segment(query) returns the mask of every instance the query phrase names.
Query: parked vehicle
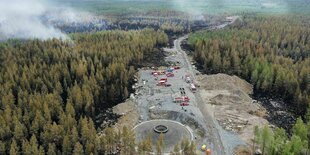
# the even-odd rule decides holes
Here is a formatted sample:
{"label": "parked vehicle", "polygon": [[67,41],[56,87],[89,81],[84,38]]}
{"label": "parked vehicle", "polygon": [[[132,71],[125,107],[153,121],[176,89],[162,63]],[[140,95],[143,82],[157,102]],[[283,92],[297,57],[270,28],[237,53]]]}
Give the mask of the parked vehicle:
{"label": "parked vehicle", "polygon": [[194,94],[197,90],[197,89],[195,85],[196,84],[190,84],[190,89]]}
{"label": "parked vehicle", "polygon": [[180,66],[175,66],[174,69],[176,70],[180,69]]}
{"label": "parked vehicle", "polygon": [[189,106],[189,103],[185,102],[183,102],[179,105],[182,106]]}
{"label": "parked vehicle", "polygon": [[185,96],[181,97],[176,97],[174,100],[175,103],[185,102],[189,102],[190,100],[188,96]]}
{"label": "parked vehicle", "polygon": [[159,86],[165,86],[166,85],[166,81],[160,80],[158,84],[156,85]]}
{"label": "parked vehicle", "polygon": [[153,71],[151,74],[154,76],[158,76],[159,74],[157,71]]}
{"label": "parked vehicle", "polygon": [[190,77],[186,77],[185,81],[187,82],[185,83],[191,83],[191,81]]}
{"label": "parked vehicle", "polygon": [[190,100],[188,96],[184,96],[182,97],[184,102],[189,102]]}
{"label": "parked vehicle", "polygon": [[161,78],[160,81],[163,81],[167,82],[169,80],[166,78]]}
{"label": "parked vehicle", "polygon": [[169,77],[174,77],[174,74],[172,73],[167,73],[166,76]]}
{"label": "parked vehicle", "polygon": [[172,84],[167,84],[166,82],[165,87],[170,87],[171,85]]}
{"label": "parked vehicle", "polygon": [[174,70],[174,68],[170,68],[166,70],[168,71],[166,72],[173,72]]}

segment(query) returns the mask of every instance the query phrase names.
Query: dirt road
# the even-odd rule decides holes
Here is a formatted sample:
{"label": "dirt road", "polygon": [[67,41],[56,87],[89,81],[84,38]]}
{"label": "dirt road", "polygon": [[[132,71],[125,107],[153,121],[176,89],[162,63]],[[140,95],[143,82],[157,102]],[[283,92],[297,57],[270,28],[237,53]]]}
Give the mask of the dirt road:
{"label": "dirt road", "polygon": [[[200,95],[200,93],[195,93],[195,98],[197,105],[196,105],[199,110],[200,110],[204,117],[204,121],[206,125],[207,129],[207,134],[212,141],[213,145],[214,145],[213,149],[214,154],[216,154],[221,155],[226,154],[218,132],[214,122],[213,118],[208,112],[206,104],[202,99]],[[185,63],[184,67],[191,76],[193,79],[194,82],[195,80],[195,74],[192,66],[184,50],[182,50],[181,45],[182,41],[184,41],[188,37],[187,35],[175,40],[174,45],[176,46],[174,46],[177,52],[181,53]]]}
{"label": "dirt road", "polygon": [[[213,145],[213,149],[214,154],[222,154],[220,155],[228,154],[232,154],[233,148],[231,148],[237,145],[242,145],[243,142],[238,138],[234,135],[231,135],[223,130],[218,124],[214,117],[213,118],[213,113],[210,107],[210,105],[208,106],[205,100],[204,102],[200,94],[201,93],[195,93],[196,106],[199,109],[203,116],[203,118],[207,128],[207,132],[209,137],[212,141]],[[196,81],[196,74],[197,70],[194,69],[186,53],[181,47],[182,42],[188,38],[188,35],[184,35],[186,36],[181,37],[174,41],[174,49],[179,53],[181,53],[183,60],[185,69],[186,69],[193,79],[193,81]],[[212,30],[221,29],[235,22],[239,17],[235,16],[231,22],[229,23],[222,24],[214,27],[209,28],[209,30]],[[225,141],[223,146],[223,141]]]}

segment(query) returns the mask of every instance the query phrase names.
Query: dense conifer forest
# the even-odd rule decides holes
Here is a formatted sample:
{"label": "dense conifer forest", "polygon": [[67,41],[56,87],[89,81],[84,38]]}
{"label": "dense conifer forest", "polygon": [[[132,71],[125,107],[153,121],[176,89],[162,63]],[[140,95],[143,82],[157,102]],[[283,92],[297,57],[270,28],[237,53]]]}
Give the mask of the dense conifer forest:
{"label": "dense conifer forest", "polygon": [[72,34],[70,42],[53,39],[45,41],[35,40],[10,40],[0,44],[0,130],[0,154],[51,154],[92,154],[118,152],[122,149],[131,150],[123,147],[131,147],[130,143],[134,143],[131,131],[126,129],[119,133],[108,130],[100,137],[97,133],[93,120],[99,110],[112,106],[127,98],[129,94],[130,82],[136,72],[135,67],[148,55],[159,47],[166,44],[168,40],[165,33],[148,29],[137,31],[107,31],[101,32]]}
{"label": "dense conifer forest", "polygon": [[310,124],[310,112],[309,108],[310,100],[310,41],[309,17],[297,16],[261,16],[245,15],[243,18],[233,25],[222,30],[198,32],[190,36],[189,40],[195,51],[193,55],[195,60],[199,63],[202,70],[207,73],[223,73],[234,74],[246,79],[253,84],[256,93],[263,93],[267,96],[273,98],[281,98],[298,114],[305,119],[298,118],[295,124],[289,133],[280,128],[271,128],[267,126],[254,128],[253,146],[252,150],[260,149],[263,155],[304,155],[309,154]]}
{"label": "dense conifer forest", "polygon": [[305,114],[307,108],[310,102],[310,28],[309,30],[310,21],[308,17],[292,16],[279,16],[269,17],[248,15],[232,26],[223,30],[198,32],[192,35],[189,39],[190,43],[195,50],[194,54],[194,58],[201,66],[204,71],[208,73],[225,73],[237,75],[252,83],[256,92],[262,92],[270,97],[275,97],[282,98],[285,102],[290,103],[291,107],[295,109],[297,113],[301,115]]}
{"label": "dense conifer forest", "polygon": [[271,128],[267,126],[258,128],[257,125],[254,129],[253,146],[252,150],[257,150],[258,148],[263,152],[260,152],[264,155],[305,155],[309,154],[309,144],[310,146],[309,140],[310,126],[309,119],[307,119],[308,124],[305,124],[303,120],[301,118],[297,119],[296,124],[293,126],[292,131],[290,135],[287,134],[285,130],[281,128],[277,128],[271,129]]}

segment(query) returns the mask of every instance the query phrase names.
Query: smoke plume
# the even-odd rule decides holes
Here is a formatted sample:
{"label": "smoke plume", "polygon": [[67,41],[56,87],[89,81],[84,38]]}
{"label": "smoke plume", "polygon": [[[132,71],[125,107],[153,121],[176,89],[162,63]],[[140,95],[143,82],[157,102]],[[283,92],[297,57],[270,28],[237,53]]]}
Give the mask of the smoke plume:
{"label": "smoke plume", "polygon": [[[54,6],[46,0],[0,0],[0,40],[5,40],[10,38],[27,39],[37,38],[39,39],[60,38],[65,39],[67,38],[65,34],[61,32],[58,28],[49,23],[44,21],[44,18],[48,12],[60,12],[56,9],[59,7]],[[68,19],[72,21],[75,20],[75,16],[73,12],[68,12],[62,16],[53,16],[53,20],[61,20]]]}
{"label": "smoke plume", "polygon": [[300,4],[304,3],[304,7],[308,1],[309,4],[309,0],[296,0],[292,1],[288,0],[171,0],[172,5],[176,10],[186,12],[190,14],[199,19],[199,17],[203,17],[203,14],[214,14],[229,13],[248,12],[255,12],[278,13],[288,13],[292,12],[297,9],[298,10],[297,6],[300,6]]}
{"label": "smoke plume", "polygon": [[188,13],[188,14],[192,15],[193,18],[197,20],[204,20],[203,11],[202,9],[205,4],[206,6],[207,1],[205,0],[199,0],[195,1],[187,0],[173,0],[170,2],[174,3],[172,5],[176,10]]}

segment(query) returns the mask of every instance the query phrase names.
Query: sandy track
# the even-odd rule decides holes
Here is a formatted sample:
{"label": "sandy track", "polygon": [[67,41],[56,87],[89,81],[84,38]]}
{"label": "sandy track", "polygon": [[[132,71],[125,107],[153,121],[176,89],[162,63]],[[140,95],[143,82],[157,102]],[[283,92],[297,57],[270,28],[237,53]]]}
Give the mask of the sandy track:
{"label": "sandy track", "polygon": [[[206,104],[202,99],[200,95],[200,93],[195,93],[195,97],[198,109],[200,109],[201,113],[203,114],[205,123],[207,128],[207,136],[211,139],[214,146],[213,147],[213,154],[215,154],[222,155],[227,154],[223,145],[215,124],[214,121],[213,117],[211,116],[209,112]],[[178,39],[174,41],[175,46],[174,46],[177,51],[181,53],[185,62],[185,67],[194,79],[195,80],[196,79],[195,76],[194,71],[186,53],[180,46],[183,40],[187,39],[188,36],[187,35]]]}

